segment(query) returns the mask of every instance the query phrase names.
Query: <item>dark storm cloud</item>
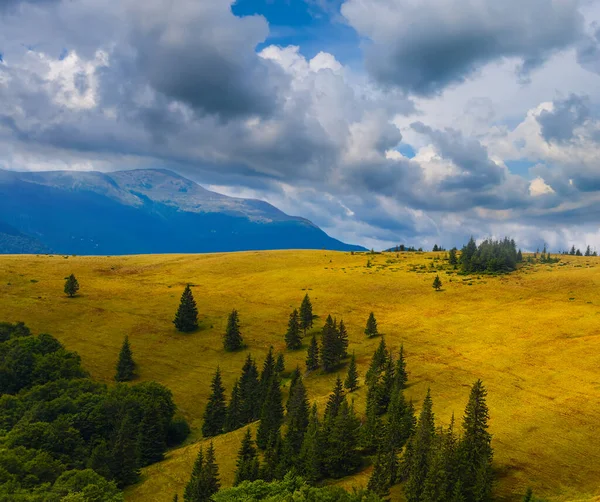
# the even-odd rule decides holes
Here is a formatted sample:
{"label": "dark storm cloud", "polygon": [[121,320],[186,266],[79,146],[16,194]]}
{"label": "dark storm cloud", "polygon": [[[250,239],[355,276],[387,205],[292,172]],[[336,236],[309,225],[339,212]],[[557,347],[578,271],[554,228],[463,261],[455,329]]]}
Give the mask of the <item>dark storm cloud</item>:
{"label": "dark storm cloud", "polygon": [[553,111],[543,110],[536,119],[541,127],[541,133],[544,139],[548,142],[554,141],[559,142],[564,142],[572,139],[574,134],[574,129],[583,125],[590,116],[590,102],[589,98],[575,95],[571,95],[568,99],[554,101]]}
{"label": "dark storm cloud", "polygon": [[491,0],[478,0],[467,2],[460,0],[375,0],[368,2],[357,0],[347,0],[342,7],[342,13],[353,27],[368,40],[365,49],[366,66],[373,77],[384,85],[396,86],[418,95],[430,95],[438,93],[451,84],[462,82],[484,64],[509,57],[520,59],[520,76],[525,76],[534,68],[546,61],[550,55],[575,43],[583,34],[583,18],[578,9],[578,0],[506,0],[502,2]]}

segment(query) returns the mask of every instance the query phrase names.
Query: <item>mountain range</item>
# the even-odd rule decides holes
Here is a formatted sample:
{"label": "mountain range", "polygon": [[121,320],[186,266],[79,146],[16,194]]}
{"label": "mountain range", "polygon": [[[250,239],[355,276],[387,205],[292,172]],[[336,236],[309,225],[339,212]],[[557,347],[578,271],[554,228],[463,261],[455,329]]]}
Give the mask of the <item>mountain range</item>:
{"label": "mountain range", "polygon": [[346,244],[329,236],[309,220],[288,215],[264,201],[231,197],[207,190],[198,184],[171,171],[159,169],[128,170],[108,173],[72,171],[18,172],[0,169],[0,253],[52,253],[89,255],[167,253],[190,253],[274,249],[304,249],[363,250],[360,246]]}

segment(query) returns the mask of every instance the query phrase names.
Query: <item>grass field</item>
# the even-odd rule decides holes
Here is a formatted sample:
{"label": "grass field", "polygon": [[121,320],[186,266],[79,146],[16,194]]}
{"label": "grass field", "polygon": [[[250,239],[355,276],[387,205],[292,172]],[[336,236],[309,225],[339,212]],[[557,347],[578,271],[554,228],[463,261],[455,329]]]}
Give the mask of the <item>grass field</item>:
{"label": "grass field", "polygon": [[[328,313],[344,319],[349,331],[350,349],[356,352],[359,372],[363,375],[379,339],[366,340],[363,331],[369,311],[374,311],[387,343],[395,352],[404,342],[409,372],[408,396],[420,404],[430,386],[438,423],[447,424],[453,412],[461,417],[472,382],[480,377],[488,389],[495,460],[499,478],[496,493],[500,500],[515,500],[530,484],[538,495],[553,501],[590,500],[600,495],[600,258],[564,257],[559,264],[528,266],[508,277],[465,277],[440,272],[444,290],[437,293],[430,287],[435,275],[429,268],[436,254],[384,254],[372,256],[321,251],[285,251],[224,254],[108,257],[0,256],[0,321],[24,321],[36,332],[49,332],[82,356],[83,364],[95,378],[111,383],[118,352],[125,335],[129,335],[140,380],[155,380],[171,388],[178,406],[194,428],[193,442],[198,434],[211,376],[219,363],[228,394],[249,350],[261,364],[270,344],[281,352],[290,309],[298,307],[306,291],[310,294],[319,329]],[[143,482],[126,490],[127,500],[169,502],[176,491],[181,494],[200,443],[195,442],[169,453],[165,461],[145,469]],[[183,287],[191,282],[201,315],[201,330],[189,335],[176,333],[172,321]],[[242,430],[215,439],[223,484],[230,485]],[[232,354],[223,352],[221,339],[230,309],[238,309],[248,351]],[[337,375],[310,375],[306,381],[311,398],[323,403]],[[81,285],[80,296],[69,300],[62,292],[65,276],[75,273]],[[287,369],[303,364],[306,351],[285,354]],[[347,486],[366,484],[368,472],[340,481]],[[358,409],[362,408],[365,392],[363,388],[355,393]]]}

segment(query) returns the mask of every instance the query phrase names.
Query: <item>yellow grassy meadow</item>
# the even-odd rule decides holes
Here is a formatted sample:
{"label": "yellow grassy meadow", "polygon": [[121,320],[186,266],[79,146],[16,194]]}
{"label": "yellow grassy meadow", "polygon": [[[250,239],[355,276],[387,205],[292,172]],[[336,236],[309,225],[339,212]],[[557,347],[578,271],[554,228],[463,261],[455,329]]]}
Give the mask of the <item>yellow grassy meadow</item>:
{"label": "yellow grassy meadow", "polygon": [[[82,356],[84,366],[97,379],[112,383],[117,356],[124,336],[129,336],[140,380],[155,380],[172,389],[177,405],[195,430],[188,445],[168,453],[167,459],[144,470],[143,481],[125,491],[128,501],[171,501],[175,492],[182,492],[200,443],[196,441],[212,374],[219,364],[228,393],[249,351],[260,364],[270,345],[282,352],[288,315],[308,291],[317,315],[316,328],[321,327],[327,314],[344,319],[362,377],[379,339],[366,340],[363,331],[369,312],[374,311],[387,344],[396,352],[404,343],[409,373],[408,396],[419,404],[430,386],[438,424],[447,424],[453,412],[461,418],[472,382],[480,377],[487,387],[498,480],[496,494],[500,500],[515,500],[531,485],[537,495],[554,501],[589,500],[600,494],[600,258],[564,257],[559,264],[527,266],[508,276],[460,276],[435,269],[444,253],[367,255],[321,251],[276,251],[199,255],[160,255],[116,257],[0,256],[0,320],[26,322],[36,333],[48,332]],[[185,284],[191,282],[200,313],[201,329],[193,334],[177,334],[171,322]],[[231,483],[242,430],[214,439],[224,486]],[[228,315],[233,308],[238,309],[247,350],[233,354],[224,353],[221,342]],[[305,379],[311,398],[323,405],[337,375],[314,374]],[[62,292],[65,276],[75,273],[82,288],[77,298],[69,299]],[[285,352],[287,370],[304,365],[305,351]],[[338,482],[345,486],[366,484],[368,471]],[[355,393],[357,409],[364,409],[364,388]],[[443,283],[442,292],[435,292],[431,285],[437,272]]]}

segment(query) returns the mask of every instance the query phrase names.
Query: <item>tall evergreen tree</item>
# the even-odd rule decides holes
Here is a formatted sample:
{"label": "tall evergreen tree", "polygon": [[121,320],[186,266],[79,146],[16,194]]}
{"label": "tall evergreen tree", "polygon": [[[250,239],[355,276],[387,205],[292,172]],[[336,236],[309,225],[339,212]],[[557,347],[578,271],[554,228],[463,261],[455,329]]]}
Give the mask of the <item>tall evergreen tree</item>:
{"label": "tall evergreen tree", "polygon": [[356,358],[353,352],[349,363],[347,376],[344,382],[344,387],[351,392],[355,391],[358,387],[358,375],[356,363]]}
{"label": "tall evergreen tree", "polygon": [[453,429],[454,417],[447,431],[440,430],[435,440],[435,447],[432,452],[429,470],[425,479],[424,484],[422,499],[433,502],[445,502],[452,499],[456,482],[457,464],[456,448],[457,444],[457,439]]}
{"label": "tall evergreen tree", "polygon": [[321,358],[321,362],[324,372],[332,372],[340,363],[340,347],[337,329],[331,316],[329,315],[323,328],[322,335]]}
{"label": "tall evergreen tree", "polygon": [[325,452],[323,458],[323,464],[328,475],[334,478],[346,476],[354,472],[361,465],[361,457],[357,449],[358,443],[358,434],[360,423],[354,411],[353,407],[349,406],[347,400],[343,399],[338,411],[337,415],[328,428],[325,445]]}
{"label": "tall evergreen tree", "polygon": [[322,477],[321,468],[322,459],[321,436],[321,429],[317,413],[317,407],[314,403],[310,413],[308,426],[302,442],[299,458],[300,465],[299,470],[300,474],[306,479],[308,483],[313,484]]}
{"label": "tall evergreen tree", "polygon": [[178,309],[173,322],[177,330],[181,332],[190,332],[196,330],[198,327],[198,311],[189,283],[183,292]]}
{"label": "tall evergreen tree", "polygon": [[373,337],[378,335],[378,331],[377,322],[376,320],[373,312],[371,312],[367,321],[366,327],[364,333],[369,337]]}
{"label": "tall evergreen tree", "polygon": [[184,502],[203,502],[208,500],[205,495],[202,484],[202,480],[205,464],[203,450],[203,448],[201,447],[196,458],[192,471],[190,479],[186,485],[184,491]]}
{"label": "tall evergreen tree", "polygon": [[379,415],[385,412],[386,402],[386,387],[390,382],[390,378],[385,379],[386,368],[389,368],[389,354],[383,337],[380,343],[373,355],[370,366],[366,374],[365,381],[368,388],[368,400],[372,399],[373,403],[377,405],[376,412]]}
{"label": "tall evergreen tree", "polygon": [[406,402],[403,392],[397,381],[393,388],[389,406],[388,425],[388,441],[393,448],[398,452],[404,446],[414,431],[415,424],[414,409],[411,404]]}
{"label": "tall evergreen tree", "polygon": [[298,312],[295,308],[289,318],[287,331],[285,335],[285,339],[286,347],[290,350],[298,350],[302,345],[302,341],[300,321]]}
{"label": "tall evergreen tree", "polygon": [[264,360],[263,367],[260,377],[260,399],[261,407],[265,399],[270,387],[271,382],[271,378],[276,374],[276,363],[273,352],[273,347],[271,346],[267,355]]}
{"label": "tall evergreen tree", "polygon": [[240,331],[239,320],[239,316],[237,310],[234,309],[229,315],[228,320],[226,331],[223,339],[224,347],[225,351],[235,351],[241,349],[243,346],[243,339]]}
{"label": "tall evergreen tree", "polygon": [[225,400],[225,390],[222,383],[220,369],[218,366],[212,380],[211,387],[211,394],[207,403],[204,415],[204,421],[202,427],[202,433],[204,437],[211,437],[222,433],[225,423],[227,415],[227,408]]}
{"label": "tall evergreen tree", "polygon": [[384,499],[390,495],[390,488],[393,484],[395,480],[395,471],[397,467],[397,460],[395,451],[387,444],[381,442],[377,450],[377,454],[374,463],[374,467],[368,482],[367,489]]}
{"label": "tall evergreen tree", "polygon": [[338,336],[339,350],[340,358],[345,359],[348,355],[348,348],[349,342],[348,337],[347,330],[343,321],[344,320],[340,320],[339,326],[337,332]]}
{"label": "tall evergreen tree", "polygon": [[204,474],[203,478],[205,483],[206,491],[210,500],[213,495],[219,491],[220,487],[219,470],[216,462],[214,446],[211,440],[206,455],[206,460],[204,468]]}
{"label": "tall evergreen tree", "polygon": [[264,450],[270,442],[278,434],[283,421],[283,409],[280,385],[278,376],[273,374],[269,380],[267,392],[262,407],[259,426],[257,432],[256,443],[258,447]]}
{"label": "tall evergreen tree", "polygon": [[270,439],[266,447],[263,458],[263,462],[260,467],[259,478],[267,482],[270,482],[277,479],[282,479],[285,473],[283,471],[281,459],[282,453],[282,441],[280,432],[278,430]]}
{"label": "tall evergreen tree", "polygon": [[306,366],[308,371],[318,369],[320,364],[319,352],[319,348],[317,340],[315,335],[313,333],[307,352]]}
{"label": "tall evergreen tree", "polygon": [[324,415],[324,421],[327,423],[331,422],[336,417],[343,402],[345,400],[343,387],[342,382],[338,375],[333,390],[328,399]]}
{"label": "tall evergreen tree", "polygon": [[155,404],[149,408],[141,421],[137,438],[137,450],[139,457],[139,462],[141,467],[163,460],[165,452],[167,448],[166,442],[165,431],[158,408]]}
{"label": "tall evergreen tree", "polygon": [[275,372],[279,375],[283,374],[285,370],[285,361],[284,356],[281,352],[276,359],[275,368]]}
{"label": "tall evergreen tree", "polygon": [[382,440],[382,421],[380,415],[380,409],[378,401],[378,394],[375,389],[371,387],[367,393],[366,418],[365,422],[361,430],[361,444],[364,449],[369,452],[374,451]]}
{"label": "tall evergreen tree", "polygon": [[110,468],[114,479],[119,487],[123,487],[138,481],[139,477],[138,455],[136,437],[137,429],[137,425],[129,413],[123,419],[117,432],[112,448],[111,456],[112,460]]}
{"label": "tall evergreen tree", "polygon": [[289,455],[292,460],[291,464],[296,463],[308,425],[309,419],[309,404],[306,389],[300,376],[293,388],[290,392],[290,396],[287,419],[287,430],[284,439],[284,450]]}
{"label": "tall evergreen tree", "polygon": [[71,298],[75,296],[79,289],[79,284],[74,274],[70,274],[67,278],[64,287],[64,293],[68,295]]}
{"label": "tall evergreen tree", "polygon": [[421,502],[425,481],[429,470],[432,450],[434,445],[435,431],[434,415],[432,409],[432,402],[429,389],[423,404],[415,432],[409,443],[411,447],[407,451],[404,458],[406,464],[405,471],[407,478],[404,488],[406,498],[408,502]]}
{"label": "tall evergreen tree", "polygon": [[125,336],[119,356],[116,368],[115,380],[119,382],[129,381],[133,379],[134,374],[135,364],[133,360],[131,348],[127,336]]}
{"label": "tall evergreen tree", "polygon": [[448,261],[449,259],[449,264],[454,267],[458,264],[457,253],[456,255],[457,250],[454,246],[449,252],[449,256]]}
{"label": "tall evergreen tree", "polygon": [[242,403],[239,382],[239,380],[236,380],[232,388],[231,397],[227,406],[227,410],[224,428],[224,432],[229,432],[237,429],[241,427],[245,424],[242,417]]}
{"label": "tall evergreen tree", "polygon": [[406,362],[404,352],[403,345],[401,345],[398,360],[396,361],[395,376],[395,383],[398,385],[399,389],[404,389],[408,380],[408,376],[406,368]]}
{"label": "tall evergreen tree", "polygon": [[259,378],[258,370],[256,364],[251,355],[248,355],[245,361],[239,383],[240,403],[240,419],[243,425],[256,420],[259,418],[262,405]]}
{"label": "tall evergreen tree", "polygon": [[383,375],[381,384],[382,386],[382,392],[380,396],[379,403],[382,413],[387,411],[392,392],[393,387],[395,383],[395,363],[391,351],[390,351],[387,358]]}
{"label": "tall evergreen tree", "polygon": [[463,422],[463,436],[460,444],[459,451],[461,466],[461,479],[466,501],[471,502],[486,502],[490,500],[493,479],[492,474],[492,467],[493,451],[491,445],[491,436],[487,429],[489,416],[486,400],[487,392],[481,380],[477,380],[471,390],[469,401],[466,407]]}
{"label": "tall evergreen tree", "polygon": [[300,316],[300,325],[305,334],[308,329],[312,328],[313,324],[313,317],[312,304],[307,293],[304,298],[300,307],[299,318]]}
{"label": "tall evergreen tree", "polygon": [[259,478],[259,461],[256,449],[253,442],[250,429],[248,428],[241,443],[241,447],[238,453],[234,478],[234,485],[237,485],[244,481],[253,481]]}

